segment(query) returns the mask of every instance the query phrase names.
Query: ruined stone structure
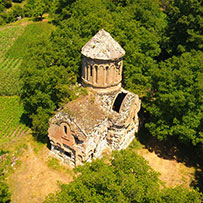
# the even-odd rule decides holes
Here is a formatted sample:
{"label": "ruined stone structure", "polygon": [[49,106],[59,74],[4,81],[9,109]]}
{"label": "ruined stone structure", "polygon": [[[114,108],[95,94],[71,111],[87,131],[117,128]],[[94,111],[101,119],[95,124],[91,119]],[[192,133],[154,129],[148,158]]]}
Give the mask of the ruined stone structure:
{"label": "ruined stone structure", "polygon": [[113,39],[109,33],[102,29],[82,48],[83,61],[82,72],[82,77],[83,85],[89,88],[89,94],[65,105],[58,112],[54,117],[50,119],[50,125],[48,133],[51,145],[51,151],[62,158],[66,162],[73,166],[79,165],[96,158],[101,157],[106,150],[110,151],[124,149],[130,144],[133,139],[135,134],[138,130],[139,125],[138,112],[139,112],[141,103],[138,96],[128,91],[124,90],[121,86],[123,59],[125,52],[119,44]]}

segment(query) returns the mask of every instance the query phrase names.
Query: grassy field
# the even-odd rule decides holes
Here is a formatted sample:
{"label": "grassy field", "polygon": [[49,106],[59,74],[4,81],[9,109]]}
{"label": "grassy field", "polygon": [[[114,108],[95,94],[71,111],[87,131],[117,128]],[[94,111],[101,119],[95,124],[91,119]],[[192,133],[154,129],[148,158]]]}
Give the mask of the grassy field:
{"label": "grassy field", "polygon": [[11,97],[0,97],[0,124],[1,122],[0,129],[0,144],[6,142],[15,137],[23,136],[29,132],[29,128],[24,124],[21,121],[21,117],[23,112],[23,108],[21,104],[20,105],[20,101],[19,97],[15,96]]}
{"label": "grassy field", "polygon": [[1,61],[1,58],[8,50],[14,43],[17,38],[22,35],[25,29],[25,27],[23,26],[4,26],[6,27],[1,27],[0,30],[0,59]]}
{"label": "grassy field", "polygon": [[43,38],[49,36],[54,27],[53,25],[46,22],[40,22],[34,23],[30,21],[24,22],[19,25],[6,26],[0,28],[0,42],[1,40],[0,49],[0,96],[10,96],[19,95],[20,88],[19,79],[19,75],[20,73],[19,68],[21,64],[23,56],[28,52],[29,46],[38,38]]}
{"label": "grassy field", "polygon": [[[49,22],[38,22],[40,23],[35,23],[29,24],[27,25],[24,32],[15,42],[8,50],[5,55],[8,57],[17,58],[22,58],[26,53],[33,42],[38,38],[42,38],[46,37],[50,35],[52,30],[54,29],[53,25],[48,23]],[[22,27],[21,24],[20,26]]]}
{"label": "grassy field", "polygon": [[19,80],[20,70],[19,68],[21,64],[22,60],[23,59],[17,58],[13,58],[5,57],[2,60],[1,64],[0,62],[0,96],[4,95],[5,96],[19,95],[20,88],[19,84]]}

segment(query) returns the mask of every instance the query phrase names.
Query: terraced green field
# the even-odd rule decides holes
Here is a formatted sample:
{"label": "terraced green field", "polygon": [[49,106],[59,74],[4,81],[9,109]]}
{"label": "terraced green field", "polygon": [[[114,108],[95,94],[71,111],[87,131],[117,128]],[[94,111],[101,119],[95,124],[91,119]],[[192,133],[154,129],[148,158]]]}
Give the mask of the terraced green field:
{"label": "terraced green field", "polygon": [[[24,31],[21,36],[17,38],[15,42],[8,50],[5,54],[7,57],[18,58],[22,58],[29,50],[29,46],[30,46],[39,38],[45,38],[51,34],[51,32],[54,28],[54,26],[53,25],[46,22],[38,22],[40,23],[35,23],[29,24],[26,26]],[[22,27],[21,25],[18,26]]]}
{"label": "terraced green field", "polygon": [[27,135],[25,134],[29,133],[29,129],[26,125],[21,122],[21,117],[23,113],[23,108],[21,104],[20,105],[20,100],[18,96],[9,97],[3,96],[5,97],[0,97],[0,144],[7,141],[12,138]]}
{"label": "terraced green field", "polygon": [[22,62],[24,56],[28,50],[31,43],[39,37],[42,38],[48,36],[54,28],[54,26],[46,22],[35,23],[28,21],[28,25],[7,25],[3,27],[0,27],[0,145],[3,143],[15,138],[25,135],[30,131],[28,127],[21,122],[21,117],[23,113],[23,107],[20,103],[19,95],[20,87],[19,77],[20,75],[20,66]]}
{"label": "terraced green field", "polygon": [[8,96],[19,95],[20,88],[19,79],[20,72],[19,67],[21,65],[22,59],[18,58],[17,59],[4,57],[2,60],[2,62],[0,64],[0,96],[5,95],[3,96]]}
{"label": "terraced green field", "polygon": [[0,27],[0,96],[10,96],[19,95],[20,87],[19,79],[20,71],[19,67],[20,67],[24,55],[28,52],[29,46],[39,37],[41,38],[49,36],[49,35],[54,28],[54,26],[46,22],[42,22],[38,23],[31,23],[25,26],[21,25],[13,26]]}
{"label": "terraced green field", "polygon": [[25,29],[25,27],[23,26],[5,26],[7,27],[2,27],[1,26],[0,31],[0,60],[1,58],[8,50],[14,43],[17,38],[18,40],[18,37],[22,35]]}

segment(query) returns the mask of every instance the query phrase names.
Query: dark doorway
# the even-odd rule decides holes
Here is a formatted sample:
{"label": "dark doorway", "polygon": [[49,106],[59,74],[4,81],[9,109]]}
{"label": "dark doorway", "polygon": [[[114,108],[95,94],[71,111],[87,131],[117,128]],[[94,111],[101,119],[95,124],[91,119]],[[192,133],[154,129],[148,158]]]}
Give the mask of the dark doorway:
{"label": "dark doorway", "polygon": [[119,113],[121,105],[124,99],[127,94],[128,93],[124,93],[122,92],[118,94],[117,97],[114,102],[113,106],[113,110]]}

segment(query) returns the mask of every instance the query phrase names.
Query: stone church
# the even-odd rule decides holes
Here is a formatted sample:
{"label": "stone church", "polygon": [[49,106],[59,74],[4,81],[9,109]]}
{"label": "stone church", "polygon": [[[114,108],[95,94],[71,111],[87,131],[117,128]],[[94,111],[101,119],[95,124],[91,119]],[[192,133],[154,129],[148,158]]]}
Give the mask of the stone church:
{"label": "stone church", "polygon": [[89,94],[86,96],[81,97],[63,106],[50,120],[48,135],[51,145],[51,151],[58,156],[59,156],[67,163],[73,166],[80,165],[87,161],[102,157],[102,154],[108,151],[125,149],[131,142],[134,138],[139,126],[139,122],[138,113],[140,109],[141,102],[138,96],[126,90],[121,87],[123,62],[123,58],[125,54],[124,49],[113,39],[109,33],[102,29],[91,39],[87,43],[82,49],[83,62],[82,65],[82,82],[83,86],[88,88]]}

